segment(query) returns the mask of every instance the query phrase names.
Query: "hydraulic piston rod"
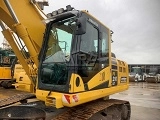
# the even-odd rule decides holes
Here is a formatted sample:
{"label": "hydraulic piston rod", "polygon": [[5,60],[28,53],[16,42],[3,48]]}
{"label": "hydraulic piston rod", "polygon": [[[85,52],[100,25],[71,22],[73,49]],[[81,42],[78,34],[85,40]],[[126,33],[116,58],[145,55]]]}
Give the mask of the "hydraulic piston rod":
{"label": "hydraulic piston rod", "polygon": [[10,4],[9,0],[4,0],[4,2],[6,5],[6,6],[8,9],[12,17],[16,23],[19,23],[19,21],[15,13]]}

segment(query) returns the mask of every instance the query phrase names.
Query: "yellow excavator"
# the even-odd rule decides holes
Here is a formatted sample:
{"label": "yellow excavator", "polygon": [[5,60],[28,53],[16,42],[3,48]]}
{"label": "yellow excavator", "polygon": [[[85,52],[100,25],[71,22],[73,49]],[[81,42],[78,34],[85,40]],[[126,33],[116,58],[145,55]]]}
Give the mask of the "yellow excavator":
{"label": "yellow excavator", "polygon": [[[46,15],[41,10],[45,4],[47,5],[46,1],[41,2],[33,0],[0,0],[0,13],[1,25],[3,29],[2,33],[10,44],[25,72],[19,74],[19,82],[30,81],[28,84],[22,83],[17,83],[18,88],[25,89],[26,85],[29,91],[34,93],[39,101],[35,103],[28,103],[18,106],[12,106],[0,109],[0,119],[46,119],[48,114],[47,109],[52,109],[52,118],[48,119],[61,120],[95,120],[99,119],[103,120],[106,119],[129,120],[131,111],[129,102],[123,100],[109,99],[110,94],[111,95],[128,89],[129,85],[128,71],[128,67],[127,63],[121,60],[117,59],[111,51],[111,37],[113,32],[101,22],[84,10],[80,11],[75,9],[69,5],[65,9],[61,8]],[[0,104],[2,104],[8,100],[1,100]],[[3,24],[6,24],[9,28],[5,28]],[[18,39],[13,36],[18,35]],[[11,99],[21,99],[15,97]],[[27,99],[27,96],[23,97]]]}
{"label": "yellow excavator", "polygon": [[15,81],[14,76],[13,72],[14,74],[14,66],[16,62],[16,58],[13,52],[10,48],[4,47],[0,49],[0,86],[3,86],[1,87],[8,89],[6,88],[11,88],[14,86],[12,85]]}

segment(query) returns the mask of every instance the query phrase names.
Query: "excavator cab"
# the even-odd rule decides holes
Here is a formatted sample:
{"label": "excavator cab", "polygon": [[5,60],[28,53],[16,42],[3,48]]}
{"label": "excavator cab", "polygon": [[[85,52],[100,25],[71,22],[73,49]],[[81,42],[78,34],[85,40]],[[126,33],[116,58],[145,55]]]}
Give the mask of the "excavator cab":
{"label": "excavator cab", "polygon": [[[26,103],[26,106],[12,107],[0,110],[1,114],[3,114],[3,118],[6,119],[13,117],[19,116],[19,114],[14,115],[18,110],[22,111],[25,110],[29,113],[23,115],[32,116],[29,110],[34,111],[33,114],[39,114],[42,118],[46,117],[44,111],[38,108],[46,110],[46,106],[51,106],[54,115],[54,119],[58,118],[70,119],[72,116],[72,119],[88,119],[93,116],[97,116],[101,114],[102,118],[105,116],[108,117],[108,113],[105,113],[105,110],[111,111],[116,108],[118,111],[119,117],[117,117],[117,111],[115,116],[119,119],[120,115],[122,119],[127,120],[130,118],[130,105],[128,101],[108,99],[109,95],[111,95],[128,89],[128,66],[126,62],[117,59],[111,52],[111,37],[112,31],[86,11],[82,11],[76,10],[70,6],[65,9],[60,9],[47,15],[48,17],[45,21],[47,26],[43,26],[41,20],[45,19],[38,16],[40,15],[28,4],[28,0],[21,1],[25,9],[28,8],[29,17],[27,16],[20,17],[24,19],[18,19],[15,14],[17,10],[17,16],[22,16],[19,14],[19,7],[14,7],[14,11],[12,8],[7,0],[4,2],[11,12],[12,17],[16,20],[11,24],[7,21],[10,30],[14,25],[13,30],[23,40],[30,55],[29,61],[33,61],[35,68],[32,63],[28,65],[25,58],[18,49],[19,48],[13,38],[11,31],[5,28],[3,32],[4,35],[10,43],[27,74],[33,86],[37,99],[43,101],[42,106],[37,102],[31,103]],[[28,22],[32,14],[37,22]],[[44,27],[45,31],[42,45],[42,38]],[[30,105],[36,108],[38,109],[31,109]],[[5,16],[2,20],[6,22],[4,18],[10,19]],[[2,4],[2,8],[4,4],[1,0]],[[11,4],[15,5],[15,1]],[[25,26],[29,26],[27,30]],[[39,57],[36,57],[38,53]],[[25,116],[21,116],[22,119]],[[56,109],[61,108],[63,109]]]}
{"label": "excavator cab", "polygon": [[[111,31],[99,21],[92,16],[86,11],[82,11],[74,10],[71,6],[70,9],[60,9],[57,11],[55,11],[48,15],[49,17],[46,21],[46,28],[44,37],[43,44],[39,57],[38,83],[37,86],[36,95],[38,99],[45,101],[46,105],[53,106],[60,108],[66,106],[70,107],[91,101],[100,98],[108,96],[112,94],[128,88],[128,75],[127,66],[128,66],[125,62],[118,60],[114,57],[111,57],[111,38]],[[124,70],[121,74],[118,74],[119,67]],[[112,92],[108,89],[112,87],[114,89]],[[121,88],[115,88],[121,84]],[[102,91],[105,94],[101,94]]]}
{"label": "excavator cab", "polygon": [[[87,87],[87,83],[92,78],[101,70],[109,65],[109,54],[106,53],[110,52],[109,50],[108,38],[109,36],[109,29],[105,28],[102,28],[98,22],[90,16],[89,16],[87,12],[77,11],[67,11],[63,13],[57,15],[56,17],[50,18],[50,22],[47,24],[42,51],[40,57],[40,65],[38,85],[39,89],[49,90],[61,92],[70,93],[71,85],[70,81],[73,74],[77,74],[79,77],[76,78],[77,88],[80,83],[80,78],[85,86],[84,92]],[[104,36],[102,41],[102,35]],[[102,29],[104,29],[102,33]],[[107,83],[106,86],[107,88]]]}

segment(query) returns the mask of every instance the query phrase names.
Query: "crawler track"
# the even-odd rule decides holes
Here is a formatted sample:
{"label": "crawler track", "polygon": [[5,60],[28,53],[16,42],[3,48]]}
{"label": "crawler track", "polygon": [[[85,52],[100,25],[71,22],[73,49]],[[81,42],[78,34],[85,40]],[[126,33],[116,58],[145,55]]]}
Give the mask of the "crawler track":
{"label": "crawler track", "polygon": [[[60,112],[59,110],[61,109],[54,109],[51,114],[55,114],[53,116],[45,120],[130,120],[130,115],[131,111],[129,102],[120,100],[112,99],[104,101],[105,100],[100,99],[98,100],[97,100],[90,102],[77,106],[70,108],[65,108]],[[17,115],[17,110],[20,110],[21,108],[21,112],[24,111],[23,113],[26,111],[28,111],[28,106],[24,106],[17,106],[17,108],[16,110],[12,111],[9,110],[14,109],[16,108],[7,108],[1,109],[1,113],[7,113],[14,114],[14,111]],[[46,111],[46,107],[42,104],[42,105],[37,103],[37,104],[34,109],[38,108],[47,112],[48,110]],[[30,113],[26,113],[25,116],[25,117],[30,118]],[[7,118],[8,120],[8,116],[5,115],[1,118]],[[30,96],[27,95],[22,98],[27,97],[27,98]],[[21,117],[17,116],[19,119],[21,119]],[[20,100],[21,96],[17,101]],[[10,106],[12,107],[16,107],[16,106]],[[31,117],[35,117],[34,115]],[[12,98],[15,100],[13,97]],[[15,97],[17,97],[16,95]],[[28,102],[27,104],[29,104]],[[9,119],[11,119],[10,117]],[[38,113],[38,110],[37,111]]]}
{"label": "crawler track", "polygon": [[17,94],[4,99],[0,99],[0,107],[4,107],[15,103],[23,100],[35,97],[35,95],[31,93],[19,93],[21,94]]}
{"label": "crawler track", "polygon": [[[130,106],[129,102],[120,100],[111,99],[106,101],[102,100],[98,100],[88,103],[75,107],[71,108],[69,108],[64,112],[53,118],[52,120],[88,120],[88,119],[92,120],[96,120],[97,118],[96,118],[97,116],[99,117],[99,114],[101,114],[101,118],[98,118],[98,119],[104,120],[102,119],[109,120],[113,118],[113,116],[115,116],[118,118],[113,120],[129,120],[130,118]],[[110,111],[110,116],[106,114],[108,114],[109,113],[104,113],[104,109],[106,112],[112,105],[112,109],[116,109],[117,109],[119,113],[111,113]],[[118,108],[123,107],[121,106],[126,106],[125,110],[123,111]],[[121,117],[122,115],[127,117],[123,118]],[[119,114],[119,117],[117,117],[118,115]],[[111,111],[111,109],[109,110]],[[115,110],[112,110],[113,111]]]}

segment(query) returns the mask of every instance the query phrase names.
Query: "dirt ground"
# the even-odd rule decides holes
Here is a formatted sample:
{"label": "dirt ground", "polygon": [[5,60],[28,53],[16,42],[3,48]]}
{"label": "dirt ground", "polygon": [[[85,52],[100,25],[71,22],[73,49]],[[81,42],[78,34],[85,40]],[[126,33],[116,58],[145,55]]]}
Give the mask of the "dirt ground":
{"label": "dirt ground", "polygon": [[[152,83],[138,82],[140,83],[130,83],[130,87],[129,90],[119,93],[115,94],[109,97],[112,98],[126,100],[130,101],[131,105],[131,120],[160,120],[160,83],[156,84],[154,83],[150,84]],[[21,91],[18,91],[14,89],[6,89],[0,88],[0,99],[2,99],[11,96],[15,94],[21,93]]]}

